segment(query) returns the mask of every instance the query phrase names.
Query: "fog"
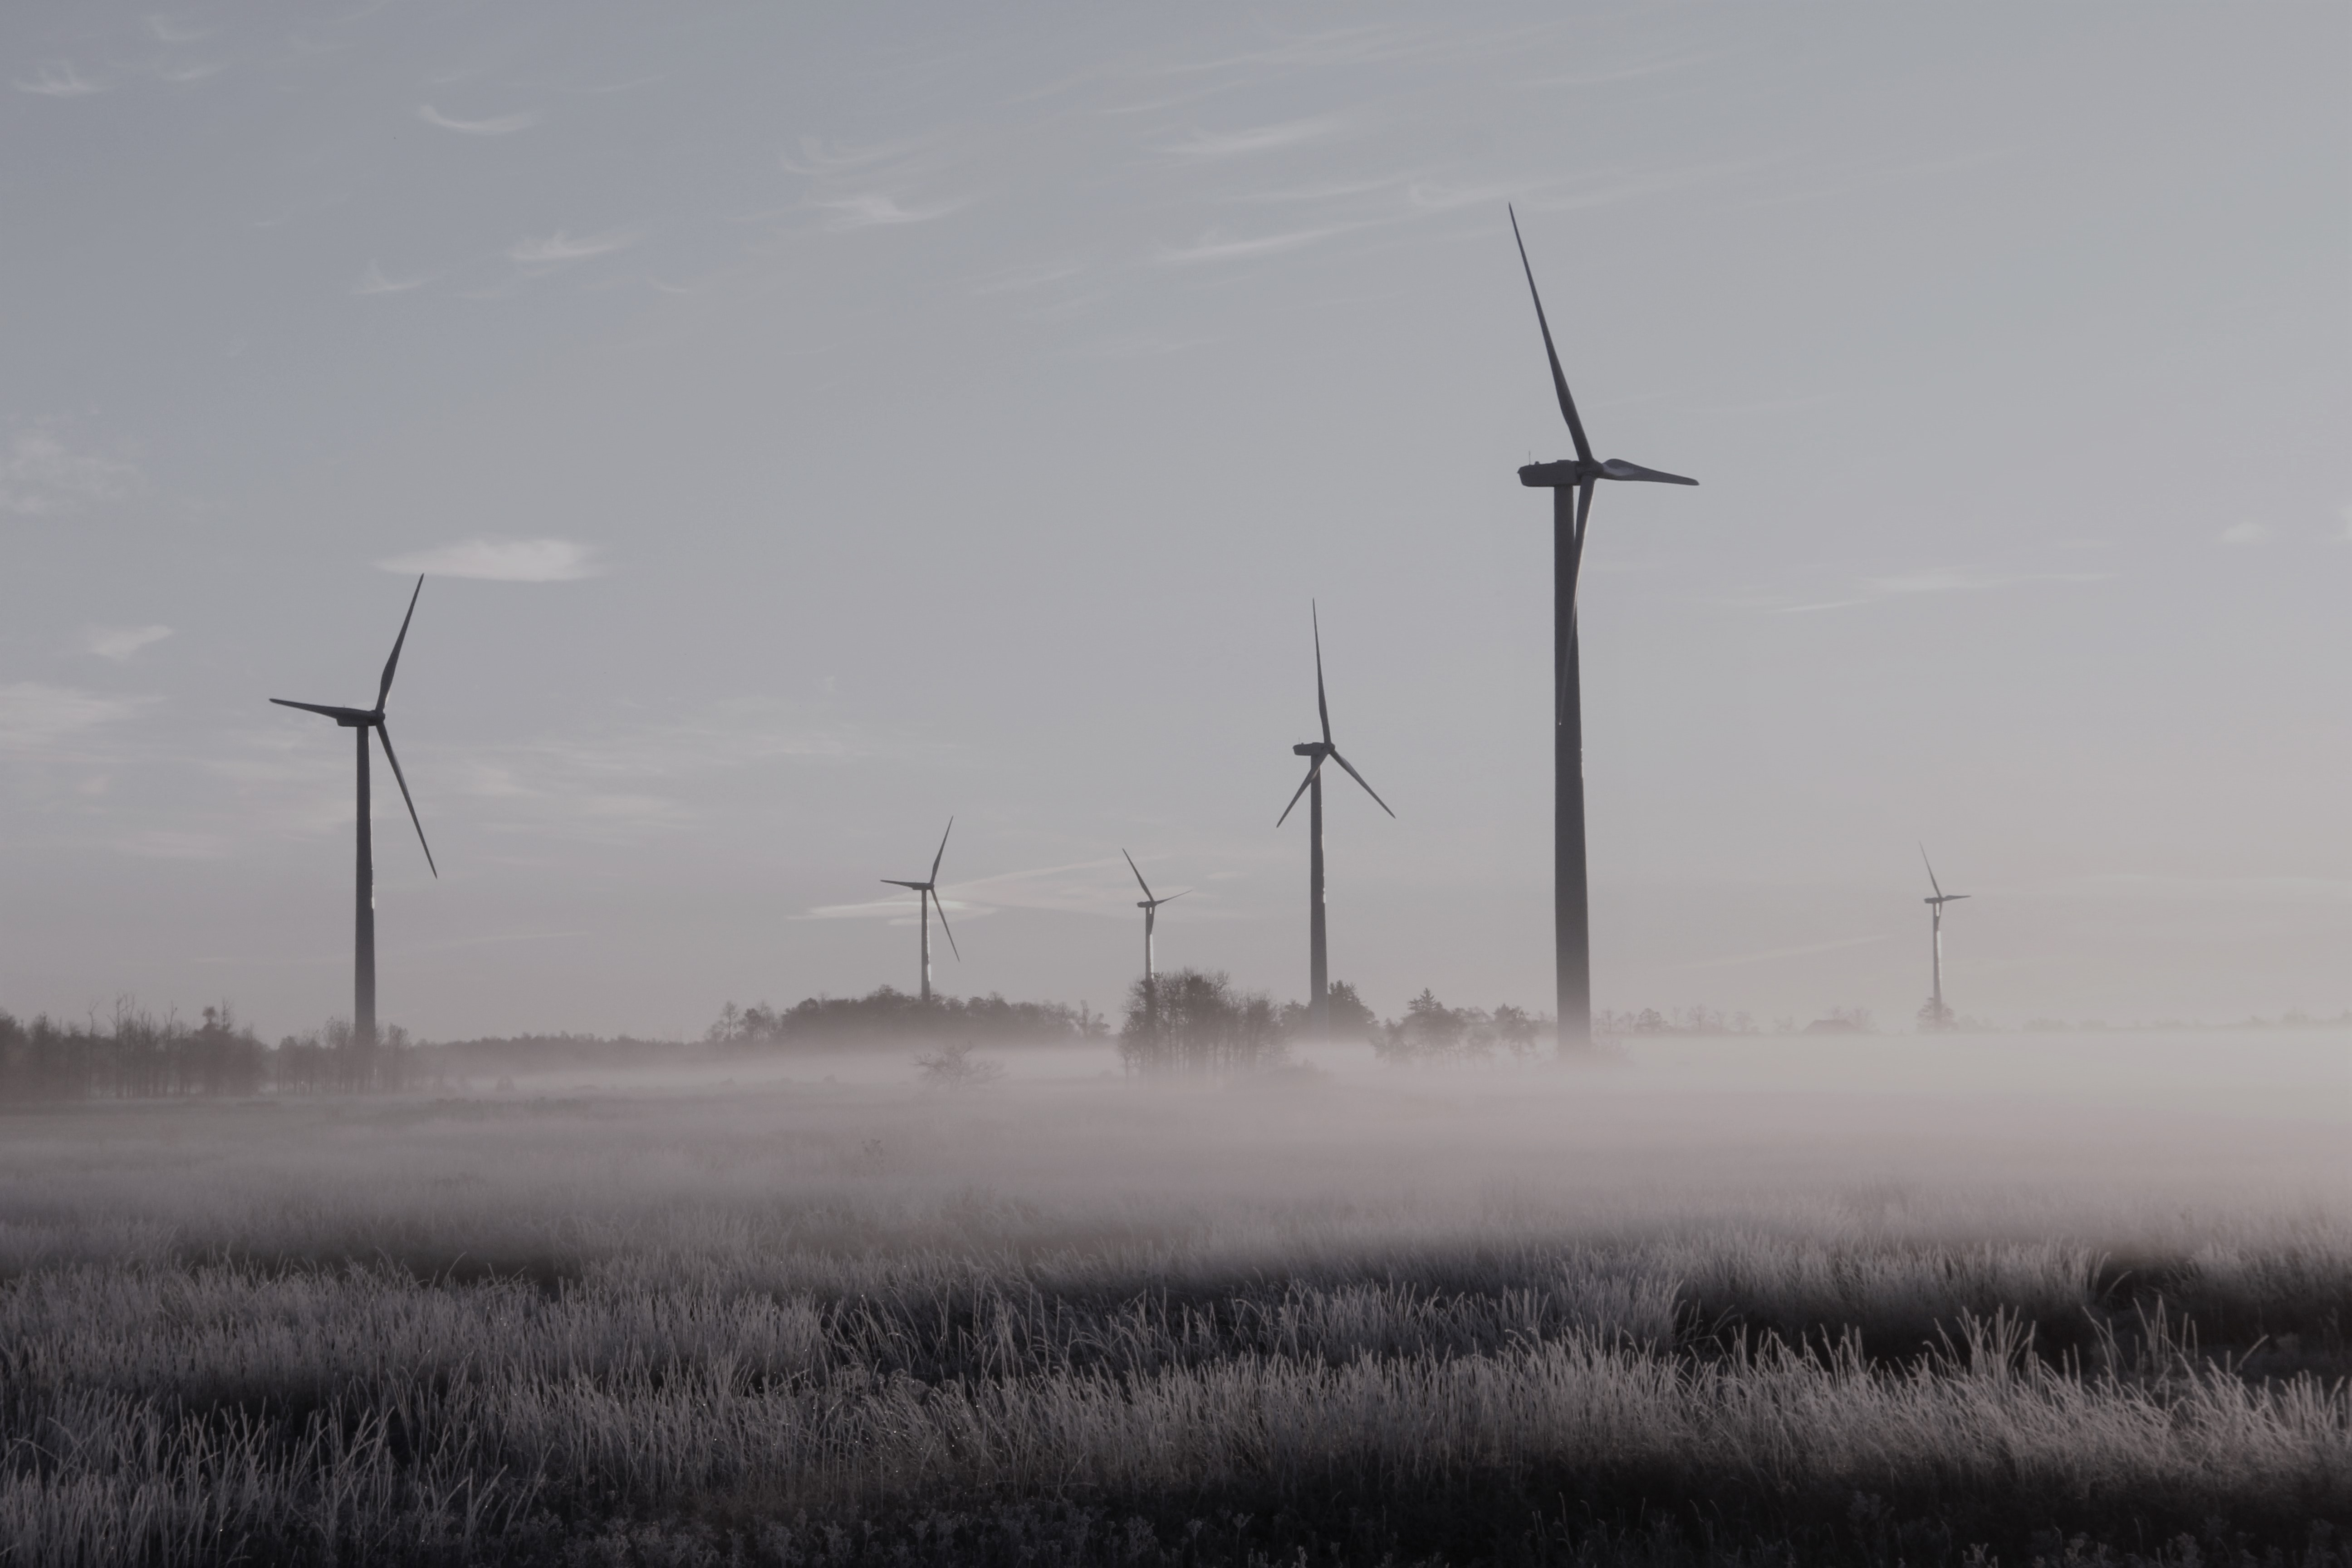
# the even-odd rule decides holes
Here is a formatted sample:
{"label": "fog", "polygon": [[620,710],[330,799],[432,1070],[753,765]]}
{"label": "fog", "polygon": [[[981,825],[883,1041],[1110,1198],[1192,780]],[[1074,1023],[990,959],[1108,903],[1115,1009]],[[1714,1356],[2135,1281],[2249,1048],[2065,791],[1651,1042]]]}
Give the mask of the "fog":
{"label": "fog", "polygon": [[132,1224],[184,1250],[320,1229],[334,1250],[383,1226],[447,1250],[532,1251],[577,1224],[631,1235],[656,1214],[686,1225],[848,1204],[866,1245],[903,1245],[905,1226],[951,1230],[958,1205],[1028,1215],[1045,1231],[1105,1223],[1266,1226],[1294,1237],[1328,1226],[1364,1242],[1442,1240],[1448,1227],[1549,1235],[1756,1225],[1821,1234],[2238,1242],[2300,1225],[2343,1226],[2352,1181],[2341,1153],[2352,1127],[2352,1039],[2339,1030],[2200,1035],[1639,1041],[1571,1066],[1543,1059],[1443,1068],[1391,1067],[1349,1046],[1301,1050],[1283,1068],[1216,1084],[1150,1083],[1126,1076],[1108,1046],[983,1051],[998,1077],[956,1089],[926,1084],[916,1049],[803,1055],[747,1051],[653,1069],[603,1063],[479,1078],[419,1095],[81,1107],[10,1117],[5,1177],[16,1247],[74,1249]]}

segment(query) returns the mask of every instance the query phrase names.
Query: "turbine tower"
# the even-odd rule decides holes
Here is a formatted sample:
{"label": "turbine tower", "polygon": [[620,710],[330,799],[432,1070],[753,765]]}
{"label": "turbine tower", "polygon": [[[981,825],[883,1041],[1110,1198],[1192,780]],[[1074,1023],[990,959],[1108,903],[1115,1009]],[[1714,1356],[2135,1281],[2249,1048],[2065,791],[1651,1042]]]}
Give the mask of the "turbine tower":
{"label": "turbine tower", "polygon": [[1952,1016],[1943,999],[1941,985],[1941,919],[1944,904],[1967,899],[1971,895],[1943,895],[1933,872],[1932,866],[1922,845],[1921,853],[1935,895],[1923,900],[1931,909],[1931,961],[1932,990],[1927,1012],[1927,1027],[1933,1030],[1948,1029],[1952,1026]]}
{"label": "turbine tower", "polygon": [[1154,896],[1128,852],[1121,849],[1145,896],[1137,905],[1144,911],[1144,978],[1146,1014],[1155,1033],[1159,1020],[1157,1006],[1154,931],[1157,908],[1185,895],[1181,892],[1163,899]]}
{"label": "turbine tower", "polygon": [[1541,331],[1555,391],[1576,450],[1575,458],[1529,464],[1517,470],[1523,487],[1553,489],[1555,696],[1555,935],[1559,1044],[1562,1050],[1591,1047],[1591,995],[1579,659],[1575,598],[1580,558],[1596,482],[1601,479],[1695,485],[1697,481],[1617,459],[1595,460],[1553,343],[1513,211],[1510,217]]}
{"label": "turbine tower", "polygon": [[1394,815],[1358,771],[1337,750],[1332,740],[1319,647],[1319,616],[1311,602],[1310,611],[1315,644],[1318,712],[1322,740],[1293,745],[1293,754],[1311,759],[1307,775],[1276,823],[1279,828],[1303,794],[1310,796],[1310,943],[1309,1032],[1312,1038],[1329,1038],[1328,980],[1326,924],[1322,791],[1319,777],[1325,760],[1336,761],[1392,819]]}
{"label": "turbine tower", "polygon": [[941,925],[959,961],[961,956],[936,891],[938,873],[953,820],[952,816],[936,854],[929,879],[919,881],[883,879],[886,884],[918,890],[921,926],[921,974],[920,999],[927,1005],[931,1000],[931,950],[929,931],[929,916],[932,908],[938,908]]}
{"label": "turbine tower", "polygon": [[353,1043],[362,1047],[373,1046],[376,1039],[376,988],[372,826],[370,732],[375,733],[391,765],[435,879],[438,875],[389,736],[384,706],[424,578],[420,576],[394,647],[383,670],[377,700],[373,709],[362,710],[273,699],[270,702],[331,717],[339,726],[354,729],[357,750]]}

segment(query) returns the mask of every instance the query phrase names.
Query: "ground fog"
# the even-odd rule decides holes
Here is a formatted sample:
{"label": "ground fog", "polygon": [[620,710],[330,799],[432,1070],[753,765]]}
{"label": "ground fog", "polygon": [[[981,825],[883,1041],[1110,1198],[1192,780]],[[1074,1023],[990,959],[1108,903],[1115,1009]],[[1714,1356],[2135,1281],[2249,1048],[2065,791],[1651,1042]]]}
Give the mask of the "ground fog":
{"label": "ground fog", "polygon": [[959,1563],[2339,1563],[2352,1515],[2352,1042],[2341,1034],[1685,1039],[1633,1043],[1592,1060],[1402,1069],[1339,1046],[1229,1081],[1139,1082],[1108,1045],[983,1051],[997,1072],[925,1073],[909,1049],[828,1057],[744,1050],[642,1069],[619,1059],[408,1095],[78,1104],[0,1117],[0,1548],[18,1562]]}

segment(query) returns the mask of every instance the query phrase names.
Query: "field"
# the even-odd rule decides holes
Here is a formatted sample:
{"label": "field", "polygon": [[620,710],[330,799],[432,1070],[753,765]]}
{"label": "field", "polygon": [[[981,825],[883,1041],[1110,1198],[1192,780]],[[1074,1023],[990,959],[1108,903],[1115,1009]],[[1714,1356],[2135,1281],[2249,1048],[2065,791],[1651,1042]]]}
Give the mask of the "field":
{"label": "field", "polygon": [[950,1090],[920,1083],[908,1051],[831,1058],[748,1053],[635,1079],[608,1066],[439,1094],[82,1105],[0,1117],[0,1547],[9,1563],[2346,1563],[2351,1522],[2352,1062],[2342,1033],[1651,1042],[1591,1065],[1381,1069],[1346,1051],[1225,1087],[1151,1087],[1121,1078],[1108,1046],[999,1053],[1001,1078]]}

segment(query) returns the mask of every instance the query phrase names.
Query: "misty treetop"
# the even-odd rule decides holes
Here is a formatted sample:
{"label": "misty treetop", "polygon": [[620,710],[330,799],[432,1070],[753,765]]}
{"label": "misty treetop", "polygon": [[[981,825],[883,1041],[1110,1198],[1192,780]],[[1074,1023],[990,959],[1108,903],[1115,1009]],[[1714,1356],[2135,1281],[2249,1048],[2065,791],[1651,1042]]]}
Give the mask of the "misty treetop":
{"label": "misty treetop", "polygon": [[1477,1007],[1448,1008],[1427,987],[1407,1005],[1404,1015],[1394,1022],[1374,1025],[1370,1038],[1377,1053],[1391,1060],[1445,1062],[1492,1058],[1499,1050],[1515,1058],[1528,1057],[1535,1051],[1541,1019],[1515,1005],[1499,1005],[1491,1012]]}
{"label": "misty treetop", "polygon": [[712,1044],[824,1047],[888,1045],[911,1040],[953,1039],[1000,1043],[1076,1043],[1106,1039],[1109,1031],[1108,1020],[1082,1002],[1076,1008],[1051,1002],[1012,1002],[996,994],[966,999],[935,994],[930,1000],[885,985],[862,997],[811,997],[782,1010],[762,1003],[745,1009],[730,1001],[705,1035]]}

